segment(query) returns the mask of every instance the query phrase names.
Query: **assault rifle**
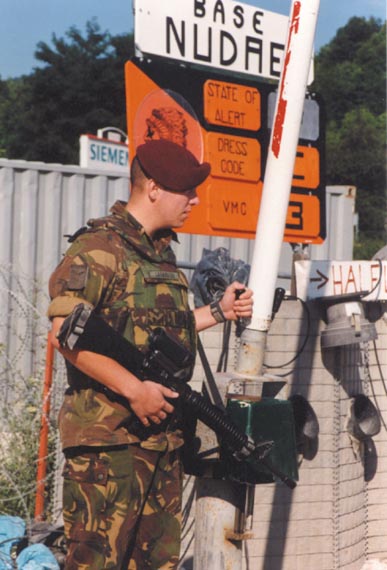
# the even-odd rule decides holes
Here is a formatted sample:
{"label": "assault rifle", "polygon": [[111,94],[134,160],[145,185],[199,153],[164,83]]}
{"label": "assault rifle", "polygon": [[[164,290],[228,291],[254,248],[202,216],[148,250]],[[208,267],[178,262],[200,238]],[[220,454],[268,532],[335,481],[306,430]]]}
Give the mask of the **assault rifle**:
{"label": "assault rifle", "polygon": [[161,383],[179,394],[179,399],[186,408],[216,433],[236,461],[247,461],[254,471],[256,461],[260,463],[290,488],[294,488],[297,484],[273,465],[267,458],[274,444],[273,440],[256,443],[249,436],[239,429],[223,410],[214,405],[193,389],[187,383],[192,377],[194,365],[194,355],[160,328],[156,328],[149,337],[149,349],[144,353],[118,333],[94,312],[93,308],[81,302],[64,321],[58,334],[59,343],[63,348],[92,351],[109,357],[115,360],[141,380],[150,380]]}

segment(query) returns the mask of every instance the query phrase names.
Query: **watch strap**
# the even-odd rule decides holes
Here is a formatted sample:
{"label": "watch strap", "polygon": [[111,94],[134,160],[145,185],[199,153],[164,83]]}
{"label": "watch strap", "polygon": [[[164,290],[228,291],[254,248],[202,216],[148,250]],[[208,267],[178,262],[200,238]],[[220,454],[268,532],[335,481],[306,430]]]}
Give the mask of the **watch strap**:
{"label": "watch strap", "polygon": [[220,304],[221,303],[217,300],[210,302],[210,310],[212,315],[216,321],[218,323],[222,323],[226,321],[227,320],[221,308]]}

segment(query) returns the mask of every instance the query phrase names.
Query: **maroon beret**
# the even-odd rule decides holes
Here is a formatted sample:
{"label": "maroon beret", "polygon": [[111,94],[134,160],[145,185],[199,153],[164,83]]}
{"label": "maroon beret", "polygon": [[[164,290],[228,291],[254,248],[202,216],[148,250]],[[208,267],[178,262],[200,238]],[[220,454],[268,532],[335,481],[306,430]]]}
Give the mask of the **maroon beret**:
{"label": "maroon beret", "polygon": [[145,174],[167,189],[176,192],[182,192],[200,185],[208,176],[210,172],[210,164],[205,162],[201,164],[191,152],[182,146],[170,141],[162,139],[148,141],[137,148],[137,157]]}

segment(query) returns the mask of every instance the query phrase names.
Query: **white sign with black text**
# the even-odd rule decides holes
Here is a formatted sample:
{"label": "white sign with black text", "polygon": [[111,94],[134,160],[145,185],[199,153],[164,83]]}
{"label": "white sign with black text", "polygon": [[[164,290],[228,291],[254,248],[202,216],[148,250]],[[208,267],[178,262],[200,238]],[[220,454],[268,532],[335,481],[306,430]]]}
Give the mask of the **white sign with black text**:
{"label": "white sign with black text", "polygon": [[227,0],[175,0],[171,1],[149,0],[135,0],[135,45],[142,53],[154,55],[240,73],[246,73],[272,79],[279,79],[286,41],[289,17],[246,4]]}
{"label": "white sign with black text", "polygon": [[129,175],[129,160],[128,145],[124,143],[101,138],[91,135],[80,135],[80,166],[84,168],[89,168],[113,172],[119,175]]}

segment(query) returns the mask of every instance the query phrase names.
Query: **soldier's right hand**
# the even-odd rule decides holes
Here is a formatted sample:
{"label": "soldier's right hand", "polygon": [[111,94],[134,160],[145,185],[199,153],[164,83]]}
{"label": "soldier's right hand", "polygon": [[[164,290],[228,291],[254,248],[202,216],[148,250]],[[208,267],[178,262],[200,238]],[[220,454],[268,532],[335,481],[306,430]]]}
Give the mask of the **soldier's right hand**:
{"label": "soldier's right hand", "polygon": [[149,426],[151,422],[158,424],[167,417],[168,414],[173,412],[174,406],[165,398],[172,399],[179,397],[177,393],[161,384],[148,380],[139,383],[135,391],[133,391],[129,399],[131,407],[133,411],[145,426]]}

